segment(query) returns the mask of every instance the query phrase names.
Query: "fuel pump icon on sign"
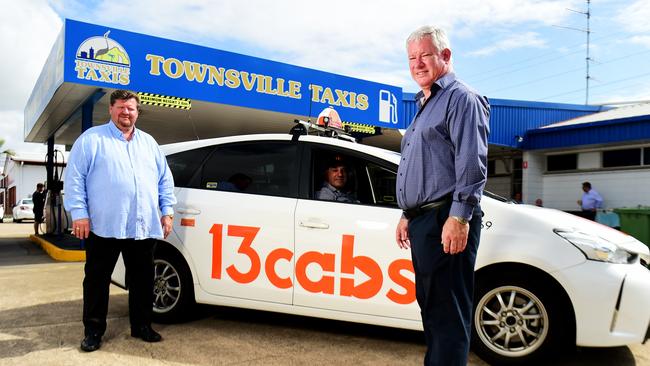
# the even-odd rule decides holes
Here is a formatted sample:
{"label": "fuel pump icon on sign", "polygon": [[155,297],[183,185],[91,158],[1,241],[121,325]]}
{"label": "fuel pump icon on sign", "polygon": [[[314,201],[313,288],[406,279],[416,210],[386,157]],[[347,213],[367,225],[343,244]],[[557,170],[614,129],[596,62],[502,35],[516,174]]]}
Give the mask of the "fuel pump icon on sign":
{"label": "fuel pump icon on sign", "polygon": [[397,99],[393,94],[386,90],[380,90],[379,95],[379,121],[381,122],[397,124],[398,120],[397,115]]}

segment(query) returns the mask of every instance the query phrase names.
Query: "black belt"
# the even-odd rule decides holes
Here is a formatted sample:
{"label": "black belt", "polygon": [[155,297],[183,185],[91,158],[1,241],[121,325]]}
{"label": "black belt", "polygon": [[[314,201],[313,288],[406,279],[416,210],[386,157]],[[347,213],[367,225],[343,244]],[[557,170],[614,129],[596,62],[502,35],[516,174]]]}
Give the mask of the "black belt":
{"label": "black belt", "polygon": [[452,198],[452,195],[447,195],[439,200],[423,204],[415,208],[407,209],[403,211],[404,216],[408,219],[412,219],[419,216],[424,214],[429,211],[442,206],[450,202]]}

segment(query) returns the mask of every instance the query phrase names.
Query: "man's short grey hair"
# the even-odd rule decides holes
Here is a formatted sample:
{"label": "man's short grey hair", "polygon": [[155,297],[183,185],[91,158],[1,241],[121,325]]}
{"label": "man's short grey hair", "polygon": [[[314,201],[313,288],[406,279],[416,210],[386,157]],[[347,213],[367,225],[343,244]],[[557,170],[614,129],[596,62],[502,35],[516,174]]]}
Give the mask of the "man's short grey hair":
{"label": "man's short grey hair", "polygon": [[410,34],[406,41],[406,45],[414,41],[418,41],[426,37],[430,37],[432,40],[434,45],[438,51],[442,51],[446,48],[451,49],[450,43],[445,31],[443,29],[433,26],[427,25],[419,28]]}

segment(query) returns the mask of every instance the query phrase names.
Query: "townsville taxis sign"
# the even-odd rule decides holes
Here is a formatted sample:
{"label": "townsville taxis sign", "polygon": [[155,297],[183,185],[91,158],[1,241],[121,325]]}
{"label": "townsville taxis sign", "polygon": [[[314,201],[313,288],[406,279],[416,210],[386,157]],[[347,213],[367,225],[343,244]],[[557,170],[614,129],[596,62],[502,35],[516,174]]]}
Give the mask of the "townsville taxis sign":
{"label": "townsville taxis sign", "polygon": [[308,116],[330,106],[336,108],[345,122],[359,125],[395,128],[403,128],[405,121],[400,119],[402,93],[401,88],[224,51],[66,19],[65,26],[64,81],[103,87],[128,89],[152,95],[177,97],[175,104],[180,100],[196,100],[297,115]]}

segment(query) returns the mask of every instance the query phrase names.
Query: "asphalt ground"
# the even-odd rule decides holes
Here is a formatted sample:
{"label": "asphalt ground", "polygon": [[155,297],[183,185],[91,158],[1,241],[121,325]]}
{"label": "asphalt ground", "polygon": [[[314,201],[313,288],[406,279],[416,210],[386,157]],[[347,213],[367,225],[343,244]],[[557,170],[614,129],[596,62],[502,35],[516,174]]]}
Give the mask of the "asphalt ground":
{"label": "asphalt ground", "polygon": [[[131,337],[129,331],[127,293],[112,285],[108,318],[108,327],[101,350],[87,354],[78,349],[83,333],[81,321],[82,299],[83,262],[61,262],[53,260],[37,245],[27,239],[33,227],[30,222],[18,224],[6,223],[0,225],[0,365],[281,365],[421,365],[424,350],[422,334],[418,332],[256,311],[210,306],[200,306],[192,321],[181,324],[153,324],[164,338],[160,343],[148,344]],[[650,341],[645,345],[599,349],[581,348],[570,355],[558,355],[552,365],[650,365]],[[487,365],[471,353],[469,366]]]}

